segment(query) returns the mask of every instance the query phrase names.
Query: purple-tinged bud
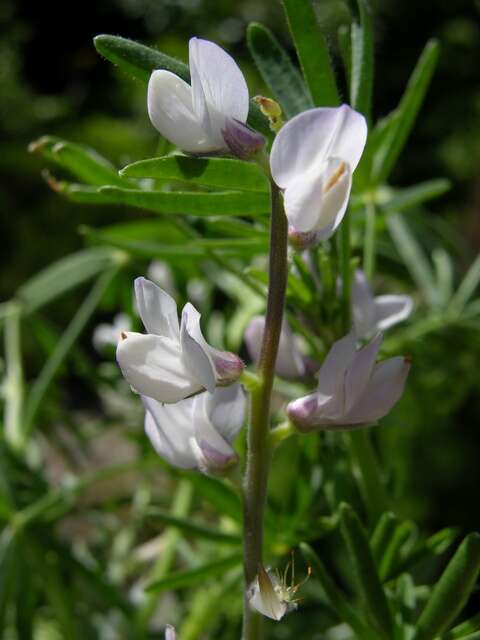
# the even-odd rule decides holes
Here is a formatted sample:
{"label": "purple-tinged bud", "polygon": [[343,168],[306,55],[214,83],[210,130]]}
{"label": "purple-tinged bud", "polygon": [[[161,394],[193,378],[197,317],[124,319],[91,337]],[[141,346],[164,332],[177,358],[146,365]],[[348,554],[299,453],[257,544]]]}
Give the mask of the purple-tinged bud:
{"label": "purple-tinged bud", "polygon": [[216,372],[217,384],[221,386],[227,386],[237,381],[245,369],[245,364],[239,356],[233,353],[224,351],[217,350],[212,348],[210,352]]}
{"label": "purple-tinged bud", "polygon": [[239,457],[231,447],[222,447],[223,450],[221,450],[205,440],[201,439],[194,443],[195,449],[198,445],[197,454],[197,461],[200,471],[208,475],[223,476],[227,474],[232,468],[238,464]]}
{"label": "purple-tinged bud", "polygon": [[314,395],[310,395],[294,400],[287,405],[286,412],[291,422],[293,423],[297,430],[303,433],[307,433],[313,430],[315,426],[315,422],[314,418],[318,403],[317,399]]}
{"label": "purple-tinged bud", "polygon": [[310,248],[317,246],[320,240],[319,235],[317,231],[301,232],[296,229],[292,226],[289,226],[288,233],[288,240],[290,245],[297,251],[303,251]]}
{"label": "purple-tinged bud", "polygon": [[225,142],[232,154],[242,160],[249,160],[265,145],[265,138],[260,134],[238,120],[231,118],[227,118],[225,128],[221,131]]}

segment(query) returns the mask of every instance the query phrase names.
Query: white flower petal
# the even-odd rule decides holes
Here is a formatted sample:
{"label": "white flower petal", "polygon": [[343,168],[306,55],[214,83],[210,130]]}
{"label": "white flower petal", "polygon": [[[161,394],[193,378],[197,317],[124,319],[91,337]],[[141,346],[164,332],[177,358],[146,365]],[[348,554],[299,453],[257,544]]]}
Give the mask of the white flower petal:
{"label": "white flower petal", "polygon": [[197,462],[199,469],[207,473],[215,473],[222,472],[233,464],[237,462],[238,458],[237,454],[231,446],[214,427],[205,413],[202,416],[201,407],[195,406],[194,410],[195,446],[194,450],[197,456]]}
{"label": "white flower petal", "polygon": [[145,327],[149,333],[167,337],[173,340],[179,340],[179,327],[176,302],[171,296],[149,280],[140,277],[135,279],[134,283],[136,300],[139,314]]}
{"label": "white flower petal", "polygon": [[220,149],[225,148],[222,132],[226,124],[226,118],[234,118],[245,124],[248,115],[249,103],[248,88],[243,75],[233,58],[217,45],[211,42],[196,38],[191,38],[189,44],[189,60],[193,98],[193,108],[204,130]]}
{"label": "white flower petal", "polygon": [[383,337],[380,333],[374,340],[356,352],[355,356],[345,376],[345,403],[344,412],[348,413],[357,402],[364,396],[371,377],[376,358],[382,342]]}
{"label": "white flower petal", "polygon": [[175,629],[171,625],[167,625],[165,631],[165,640],[176,640],[176,634]]}
{"label": "white flower petal", "polygon": [[384,295],[376,297],[374,302],[375,308],[375,319],[378,330],[385,330],[409,317],[413,309],[413,301],[411,297],[406,295]]}
{"label": "white flower petal", "polygon": [[216,382],[215,369],[209,351],[209,346],[206,342],[201,331],[200,324],[200,313],[188,302],[182,312],[182,316],[180,333],[180,337],[182,352],[182,359],[186,368],[193,374],[200,384],[211,393],[215,391]]}
{"label": "white flower petal", "polygon": [[194,435],[192,417],[193,399],[186,399],[174,404],[162,404],[150,398],[143,396],[142,400],[146,409],[145,420],[145,428],[147,435],[158,454],[174,466],[186,469],[197,467],[197,460],[191,445],[192,439]]}
{"label": "white flower petal", "polygon": [[248,597],[250,606],[266,617],[278,621],[284,616],[288,608],[287,603],[281,600],[275,591],[270,577],[263,567],[259,567],[259,574],[250,588]]}
{"label": "white flower petal", "polygon": [[191,86],[174,74],[165,70],[155,70],[149,79],[147,101],[150,120],[156,129],[168,140],[186,152],[198,154],[215,150],[215,144],[209,139],[193,109]]}
{"label": "white flower petal", "polygon": [[336,108],[320,108],[308,110],[296,116],[285,124],[278,134],[272,146],[270,163],[273,178],[278,186],[285,189],[300,176],[308,172],[314,167],[319,168],[324,161],[331,157],[339,158],[349,164],[352,174],[357,166],[365,145],[367,132],[366,122],[362,115],[356,112],[346,105]]}
{"label": "white flower petal", "polygon": [[372,376],[361,400],[352,410],[347,419],[350,424],[368,424],[376,421],[385,416],[393,407],[403,394],[405,383],[410,367],[410,362],[406,359],[402,357],[394,357],[376,365]]}
{"label": "white flower petal", "polygon": [[227,387],[218,387],[213,394],[203,394],[205,397],[205,411],[214,427],[228,443],[232,443],[242,427],[245,421],[247,404],[246,397],[241,385],[237,383]]}
{"label": "white flower petal", "polygon": [[191,373],[184,365],[180,348],[178,343],[168,338],[151,334],[127,333],[126,338],[120,341],[117,347],[117,361],[127,382],[139,393],[155,399],[160,402],[173,403],[201,390],[202,384],[193,377]]}

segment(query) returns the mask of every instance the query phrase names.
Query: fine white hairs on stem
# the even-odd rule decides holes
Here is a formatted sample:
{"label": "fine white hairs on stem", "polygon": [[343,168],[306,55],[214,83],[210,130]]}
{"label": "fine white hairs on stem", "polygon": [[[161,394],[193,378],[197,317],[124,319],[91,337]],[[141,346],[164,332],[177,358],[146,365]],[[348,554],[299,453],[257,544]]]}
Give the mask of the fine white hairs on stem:
{"label": "fine white hairs on stem", "polygon": [[206,389],[212,394],[217,384],[226,386],[236,381],[244,369],[243,361],[235,354],[214,349],[204,339],[200,326],[200,314],[190,303],[186,304],[182,312],[181,322],[179,325],[176,302],[170,295],[145,278],[137,278],[135,282],[136,301],[140,316],[148,333],[124,332],[117,348],[117,360],[124,376],[134,390],[143,395],[164,403],[174,403]]}
{"label": "fine white hairs on stem", "polygon": [[360,159],[366,142],[367,128],[365,118],[346,104],[336,108],[318,108],[308,110],[294,117],[283,126],[273,143],[270,161],[272,176],[277,185],[283,190],[285,211],[291,228],[290,233],[307,234],[317,242],[332,235],[342,220],[346,210],[351,189],[353,173]]}

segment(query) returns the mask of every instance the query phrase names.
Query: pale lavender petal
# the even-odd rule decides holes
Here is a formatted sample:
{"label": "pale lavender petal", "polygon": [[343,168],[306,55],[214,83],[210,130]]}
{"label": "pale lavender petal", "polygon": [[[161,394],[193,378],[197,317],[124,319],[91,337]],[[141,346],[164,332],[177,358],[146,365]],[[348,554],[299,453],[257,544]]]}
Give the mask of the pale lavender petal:
{"label": "pale lavender petal", "polygon": [[209,346],[206,342],[201,331],[200,324],[200,313],[188,302],[182,312],[180,335],[182,355],[182,361],[186,369],[191,372],[200,385],[207,389],[211,394],[215,390],[216,382],[215,369],[209,351]]}
{"label": "pale lavender petal", "polygon": [[197,458],[197,463],[200,470],[206,473],[222,473],[233,465],[237,463],[238,457],[235,451],[227,441],[215,428],[205,410],[205,403],[202,399],[196,398],[193,410],[195,441],[194,451]]}
{"label": "pale lavender petal", "polygon": [[368,344],[356,352],[353,360],[347,371],[345,379],[345,401],[344,412],[347,413],[356,405],[366,392],[383,338],[382,334],[379,334]]}
{"label": "pale lavender petal", "polygon": [[333,344],[323,363],[319,373],[318,391],[325,396],[332,396],[338,393],[343,387],[344,378],[347,370],[352,364],[356,351],[356,343],[354,334],[350,333]]}
{"label": "pale lavender petal", "polygon": [[232,443],[245,422],[247,405],[246,395],[239,383],[226,387],[218,387],[213,394],[204,394],[205,411],[214,427],[227,442]]}
{"label": "pale lavender petal", "polygon": [[175,628],[168,624],[165,630],[165,640],[176,640],[177,636],[176,635]]}
{"label": "pale lavender petal", "polygon": [[385,330],[409,317],[413,309],[413,301],[411,297],[407,295],[383,295],[375,298],[374,302],[375,310],[375,319],[378,330]]}
{"label": "pale lavender petal", "polygon": [[210,140],[193,108],[191,86],[174,74],[165,70],[157,70],[152,73],[149,80],[147,101],[149,117],[153,125],[165,138],[185,152],[197,154],[210,152],[215,150],[215,144]]}
{"label": "pale lavender petal", "polygon": [[368,424],[376,421],[385,416],[402,396],[410,367],[410,361],[402,357],[394,357],[376,365],[368,385],[361,400],[352,409],[347,417],[347,421],[352,424]]}
{"label": "pale lavender petal", "polygon": [[197,467],[197,459],[192,448],[192,441],[194,434],[192,415],[193,399],[186,399],[174,404],[162,404],[150,398],[143,396],[142,400],[146,410],[145,419],[145,431],[157,453],[171,464],[180,468],[188,469]]}
{"label": "pale lavender petal", "polygon": [[231,118],[227,117],[225,127],[222,131],[223,138],[227,146],[232,154],[242,160],[249,160],[265,145],[265,138],[260,134],[249,127],[249,126]]}
{"label": "pale lavender petal", "polygon": [[216,143],[221,148],[226,146],[221,132],[225,127],[227,117],[246,122],[249,106],[249,98],[248,89],[244,76],[233,58],[217,45],[211,42],[196,38],[191,38],[189,44],[189,61],[191,76],[193,99],[193,108],[203,128]]}
{"label": "pale lavender petal", "polygon": [[136,300],[139,314],[145,327],[149,333],[167,337],[173,340],[179,340],[179,327],[176,302],[170,295],[152,282],[143,277],[135,278],[134,284]]}
{"label": "pale lavender petal", "polygon": [[374,298],[367,280],[362,270],[356,270],[352,288],[352,310],[353,320],[356,336],[359,338],[366,338],[372,335],[378,328],[376,322],[376,311]]}
{"label": "pale lavender petal", "polygon": [[202,384],[194,378],[188,369],[184,365],[178,342],[172,340],[168,338],[151,334],[147,335],[130,332],[118,343],[116,355],[118,363],[125,378],[135,391],[141,394],[155,399],[161,402],[174,403],[202,389]]}

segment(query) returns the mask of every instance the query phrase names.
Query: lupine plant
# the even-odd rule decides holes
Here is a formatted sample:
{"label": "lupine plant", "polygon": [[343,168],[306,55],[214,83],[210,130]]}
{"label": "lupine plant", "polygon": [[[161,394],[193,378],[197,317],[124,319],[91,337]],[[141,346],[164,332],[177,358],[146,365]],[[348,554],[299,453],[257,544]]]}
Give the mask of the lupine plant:
{"label": "lupine plant", "polygon": [[[366,0],[351,1],[349,26],[339,33],[342,58],[334,72],[325,40],[309,0],[284,0],[283,5],[298,60],[294,62],[266,26],[249,25],[246,42],[268,90],[253,98],[238,63],[217,44],[192,36],[187,65],[157,50],[118,36],[98,35],[93,42],[99,54],[145,85],[145,109],[160,138],[157,155],[117,168],[91,148],[48,135],[29,147],[76,182],[45,174],[49,185],[62,197],[91,206],[122,205],[139,210],[134,219],[97,229],[83,228],[88,248],[55,264],[26,283],[1,309],[5,343],[4,425],[1,447],[0,617],[11,638],[223,638],[310,638],[376,640],[480,639],[480,616],[473,611],[459,619],[473,593],[480,568],[480,535],[471,533],[453,547],[458,532],[451,527],[426,536],[403,511],[388,466],[388,448],[381,447],[383,430],[406,427],[416,401],[408,389],[415,340],[428,338],[446,326],[466,326],[479,317],[480,305],[473,297],[480,278],[479,263],[475,262],[455,290],[452,261],[445,250],[436,248],[431,261],[408,218],[450,187],[440,179],[398,189],[388,181],[413,128],[438,59],[439,43],[427,42],[398,106],[388,115],[374,122],[371,105],[374,86],[373,18]],[[107,358],[94,377],[104,403],[105,421],[135,433],[141,453],[126,462],[67,476],[56,486],[48,474],[42,424],[56,422],[49,397],[68,360],[80,371],[86,364],[77,340],[98,306],[110,298],[113,323],[96,327],[92,344]],[[53,351],[32,383],[26,384],[21,359],[22,331],[45,304],[94,277],[96,282],[60,338],[42,332]],[[88,542],[69,544],[68,525],[91,488],[108,479],[134,474],[123,502],[115,496]],[[111,368],[114,347],[119,368]],[[185,302],[179,318],[177,299]]]}

